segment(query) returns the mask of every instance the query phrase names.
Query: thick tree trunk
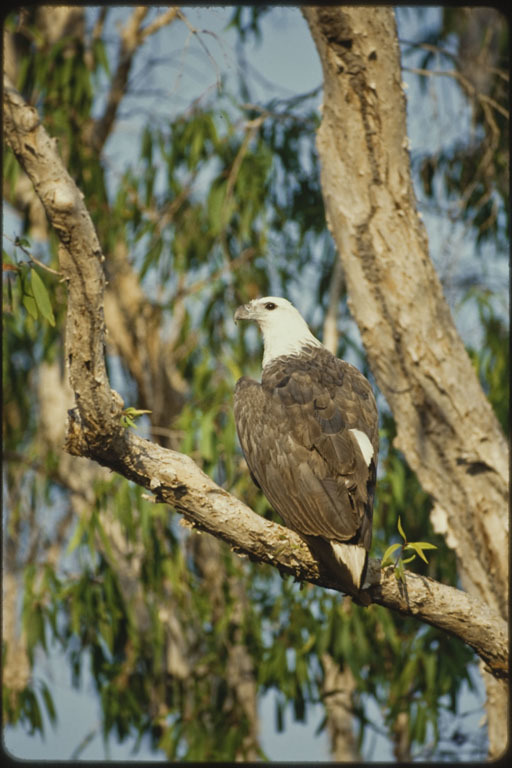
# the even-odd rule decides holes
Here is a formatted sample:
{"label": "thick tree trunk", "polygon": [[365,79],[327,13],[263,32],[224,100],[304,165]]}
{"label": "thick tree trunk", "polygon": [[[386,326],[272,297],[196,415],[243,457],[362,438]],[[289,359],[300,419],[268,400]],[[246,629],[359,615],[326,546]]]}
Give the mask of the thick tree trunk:
{"label": "thick tree trunk", "polygon": [[[374,376],[398,423],[396,443],[434,502],[433,521],[456,551],[462,585],[506,618],[508,602],[508,466],[506,442],[457,332],[429,256],[426,235],[418,215],[410,174],[405,103],[401,80],[400,59],[394,14],[389,7],[307,7],[303,11],[320,55],[324,77],[323,117],[317,141],[322,167],[321,179],[329,227],[336,243],[345,274],[351,309],[360,329]],[[490,757],[496,757],[505,749],[507,736],[506,691],[501,685],[487,675]]]}
{"label": "thick tree trunk", "polygon": [[[321,561],[315,558],[303,540],[292,531],[257,515],[204,474],[191,458],[140,438],[123,427],[120,421],[123,403],[118,394],[110,388],[104,365],[104,328],[102,323],[104,294],[102,267],[103,258],[92,222],[76,186],[64,167],[55,146],[41,124],[34,109],[25,103],[8,79],[4,77],[4,124],[6,140],[31,180],[45,208],[48,218],[61,240],[61,267],[68,283],[69,295],[67,345],[66,349],[68,373],[75,397],[76,408],[70,413],[66,446],[69,453],[90,458],[153,492],[157,500],[173,506],[194,526],[228,542],[233,548],[305,581],[344,591],[338,580]],[[379,561],[371,560],[367,571],[371,586],[354,596],[366,604],[371,601],[426,622],[453,634],[472,647],[498,678],[508,677],[507,624],[503,618],[483,601],[451,587],[406,571],[404,585],[399,584],[392,569],[381,570]],[[82,334],[69,332],[75,325],[82,328]]]}

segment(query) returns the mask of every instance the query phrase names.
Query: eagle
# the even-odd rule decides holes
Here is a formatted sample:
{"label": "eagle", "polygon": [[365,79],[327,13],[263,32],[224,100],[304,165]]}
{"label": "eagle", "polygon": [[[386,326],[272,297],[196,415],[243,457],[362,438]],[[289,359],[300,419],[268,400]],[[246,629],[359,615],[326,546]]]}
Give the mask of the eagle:
{"label": "eagle", "polygon": [[270,296],[253,300],[237,309],[234,316],[235,322],[242,320],[255,321],[262,332],[264,345],[261,383],[244,376],[237,381],[234,394],[234,412],[237,434],[252,478],[287,526],[300,534],[317,553],[341,567],[349,587],[359,590],[363,587],[372,535],[372,523],[378,452],[378,413],[375,398],[368,380],[354,366],[330,353],[311,332],[298,310],[285,298]]}

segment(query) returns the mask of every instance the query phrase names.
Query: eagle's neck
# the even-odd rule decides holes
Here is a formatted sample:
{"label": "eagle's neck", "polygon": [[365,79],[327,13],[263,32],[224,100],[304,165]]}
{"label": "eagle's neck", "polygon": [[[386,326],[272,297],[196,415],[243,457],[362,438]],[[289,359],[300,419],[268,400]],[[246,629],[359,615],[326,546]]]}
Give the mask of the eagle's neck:
{"label": "eagle's neck", "polygon": [[319,340],[311,333],[306,323],[299,317],[300,323],[294,318],[294,322],[285,327],[262,326],[262,330],[264,343],[264,352],[262,364],[263,368],[277,358],[282,356],[299,354],[306,347],[314,346],[319,347],[323,346]]}

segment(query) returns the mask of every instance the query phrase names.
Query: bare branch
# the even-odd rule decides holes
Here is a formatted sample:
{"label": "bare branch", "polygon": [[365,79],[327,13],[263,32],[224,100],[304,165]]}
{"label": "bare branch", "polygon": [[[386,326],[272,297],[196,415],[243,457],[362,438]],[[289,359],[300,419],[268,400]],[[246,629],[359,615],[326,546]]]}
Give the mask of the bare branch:
{"label": "bare branch", "polygon": [[84,54],[84,58],[89,71],[92,71],[94,66],[94,59],[93,54],[94,44],[100,40],[102,35],[105,21],[107,15],[108,7],[104,6],[99,9],[98,16],[93,27],[88,45]]}
{"label": "bare branch", "polygon": [[[36,110],[25,102],[4,74],[4,130],[6,140],[30,179],[52,225],[60,240],[59,258],[62,272],[67,281],[69,294],[68,319],[66,333],[67,363],[71,386],[80,405],[83,440],[113,440],[121,430],[119,419],[122,407],[121,398],[110,389],[107,377],[104,353],[103,295],[105,279],[102,266],[104,258],[94,227],[79,190],[63,165],[54,140],[50,138],[41,124]],[[83,378],[83,371],[87,371],[87,377]]]}
{"label": "bare branch", "polygon": [[189,29],[190,35],[195,36],[206,55],[216,73],[217,87],[220,87],[220,78],[217,64],[214,59],[203,40],[199,30],[193,26],[185,15],[178,9],[178,15],[180,19],[187,27]]}
{"label": "bare branch", "polygon": [[121,31],[121,40],[117,68],[112,80],[109,94],[103,115],[92,124],[92,130],[86,139],[96,151],[100,152],[111,131],[115,121],[120,103],[125,94],[134,55],[139,46],[152,34],[165,25],[171,23],[176,18],[179,9],[175,7],[170,8],[158,17],[144,29],[142,23],[149,10],[149,6],[137,6],[133,11],[132,15]]}
{"label": "bare branch", "polygon": [[478,91],[471,81],[460,72],[456,70],[430,70],[422,68],[404,67],[403,69],[408,72],[426,77],[447,77],[453,79],[458,82],[466,93],[469,99],[481,102],[482,105],[487,104],[502,115],[507,121],[509,118],[509,110],[500,104],[494,99],[485,94]]}
{"label": "bare branch", "polygon": [[[127,432],[124,438],[122,451],[118,455],[97,450],[90,457],[153,492],[157,501],[171,505],[195,528],[209,533],[225,541],[234,551],[248,555],[251,559],[277,567],[281,573],[328,588],[343,592],[345,588],[331,571],[315,557],[301,537],[289,529],[262,518],[240,501],[216,484],[188,456],[163,448]],[[404,583],[398,581],[392,568],[381,570],[379,560],[371,560],[369,571],[370,588],[352,596],[364,605],[373,602],[431,624],[458,637],[477,652],[495,675],[500,677],[508,675],[508,646],[506,622],[482,602],[462,591],[407,571]],[[76,437],[68,442],[68,450],[81,449],[82,442]]]}
{"label": "bare branch", "polygon": [[[269,564],[298,579],[340,591],[345,591],[337,576],[324,562],[316,559],[304,541],[293,531],[264,519],[215,483],[188,457],[141,438],[118,426],[122,404],[118,395],[110,389],[105,370],[103,307],[104,282],[101,250],[92,224],[79,192],[32,108],[26,105],[8,81],[4,83],[5,137],[32,182],[61,241],[62,270],[68,281],[69,298],[66,347],[70,380],[75,395],[76,407],[70,414],[66,447],[69,453],[88,457],[151,491],[159,502],[171,505],[195,528],[206,531],[228,543],[232,549],[260,562]],[[378,561],[371,561],[370,587],[355,594],[354,599],[364,604],[374,602],[429,623],[455,635],[474,649],[497,677],[507,675],[508,644],[506,623],[483,602],[461,591],[407,572],[403,584],[396,579],[392,569],[381,570]]]}
{"label": "bare branch", "polygon": [[26,248],[18,241],[18,238],[13,239],[6,235],[4,235],[5,239],[13,243],[17,247],[19,247],[28,258],[30,262],[32,262],[44,270],[55,276],[62,277],[61,273],[59,271],[55,270],[39,260]]}
{"label": "bare branch", "polygon": [[141,42],[154,33],[163,27],[173,22],[178,14],[179,10],[177,7],[170,7],[167,11],[162,14],[140,31],[140,38]]}

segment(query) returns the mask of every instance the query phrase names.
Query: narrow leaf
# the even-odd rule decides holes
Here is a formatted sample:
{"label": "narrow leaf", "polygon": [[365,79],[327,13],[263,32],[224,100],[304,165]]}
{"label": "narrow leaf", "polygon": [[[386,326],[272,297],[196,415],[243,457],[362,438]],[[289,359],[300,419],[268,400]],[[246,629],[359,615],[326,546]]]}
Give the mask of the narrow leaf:
{"label": "narrow leaf", "polygon": [[37,319],[38,315],[37,306],[30,287],[28,283],[27,274],[28,271],[25,264],[19,271],[21,288],[22,302],[27,312],[33,319]]}
{"label": "narrow leaf", "polygon": [[30,294],[24,293],[22,300],[24,306],[28,313],[33,319],[37,319],[38,315],[37,305],[34,299]]}
{"label": "narrow leaf", "polygon": [[427,559],[423,552],[423,549],[436,549],[437,547],[427,542],[412,542],[407,545],[404,549],[411,549],[419,555],[424,561],[424,562],[428,563]]}
{"label": "narrow leaf", "polygon": [[31,273],[31,285],[37,306],[43,317],[49,322],[51,326],[55,326],[55,319],[50,300],[47,290],[42,280],[36,270],[32,268]]}
{"label": "narrow leaf", "polygon": [[392,560],[392,556],[396,550],[402,546],[399,542],[391,545],[387,548],[381,561],[381,568],[385,567],[390,564],[391,564]]}
{"label": "narrow leaf", "polygon": [[129,417],[136,417],[143,414],[149,414],[153,411],[149,410],[143,409],[137,409],[131,406],[124,409],[123,413]]}
{"label": "narrow leaf", "polygon": [[57,721],[57,716],[54,704],[53,699],[47,686],[43,681],[41,684],[41,692],[45,705],[48,716],[52,725],[55,725]]}
{"label": "narrow leaf", "polygon": [[402,561],[400,560],[397,564],[395,571],[395,575],[397,579],[403,582],[405,581],[404,569]]}
{"label": "narrow leaf", "polygon": [[67,554],[71,554],[81,543],[85,530],[84,520],[80,519],[77,524],[74,532],[68,545],[67,550]]}
{"label": "narrow leaf", "polygon": [[397,525],[399,533],[405,542],[407,542],[407,538],[403,529],[400,516],[398,518],[398,523]]}

